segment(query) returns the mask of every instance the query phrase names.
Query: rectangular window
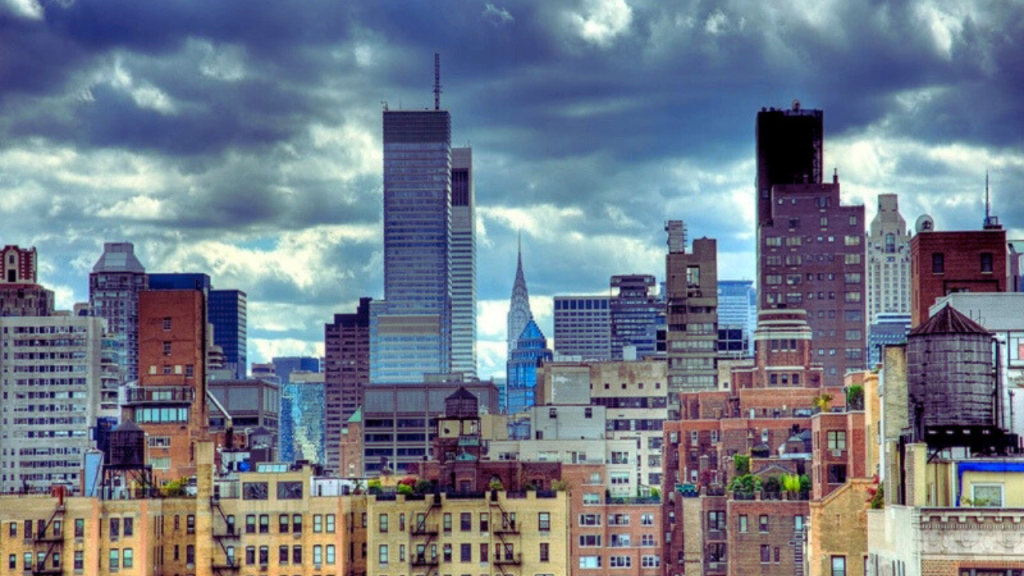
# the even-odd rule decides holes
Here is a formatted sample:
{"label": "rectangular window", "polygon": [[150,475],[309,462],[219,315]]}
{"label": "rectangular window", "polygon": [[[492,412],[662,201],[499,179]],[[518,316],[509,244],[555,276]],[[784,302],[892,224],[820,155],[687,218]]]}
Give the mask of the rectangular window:
{"label": "rectangular window", "polygon": [[246,515],[246,530],[245,530],[247,534],[256,534],[256,519],[255,515]]}
{"label": "rectangular window", "polygon": [[766,534],[769,530],[769,520],[767,515],[759,515],[759,531]]}
{"label": "rectangular window", "polygon": [[293,564],[300,565],[303,560],[303,550],[301,545],[295,545],[292,549],[292,560]]}
{"label": "rectangular window", "polygon": [[472,531],[472,514],[468,512],[460,513],[460,531],[465,532]]}
{"label": "rectangular window", "polygon": [[768,545],[761,545],[760,550],[760,561],[762,564],[766,563],[770,563],[771,559],[771,547]]}
{"label": "rectangular window", "polygon": [[289,529],[289,514],[279,514],[279,533],[283,534],[288,533]]}
{"label": "rectangular window", "polygon": [[489,532],[489,513],[480,513],[480,532],[485,533]]}
{"label": "rectangular window", "polygon": [[323,550],[321,545],[315,545],[313,548],[313,561],[314,565],[318,565],[322,564],[323,558],[322,559]]}
{"label": "rectangular window", "polygon": [[1003,507],[1003,496],[1004,486],[1001,484],[988,483],[990,484],[972,484],[972,502],[974,506],[987,507]]}
{"label": "rectangular window", "polygon": [[989,273],[993,272],[993,253],[983,253],[980,255],[981,273]]}
{"label": "rectangular window", "polygon": [[602,538],[600,534],[585,534],[579,536],[579,543],[580,547],[600,547]]}
{"label": "rectangular window", "polygon": [[[330,565],[334,565],[336,562],[336,550],[335,545],[327,545],[325,551],[326,560],[326,564]],[[404,561],[404,553],[402,559]],[[404,545],[403,548],[404,551]]]}
{"label": "rectangular window", "polygon": [[461,543],[460,546],[460,562],[465,563],[472,562],[472,543]]}
{"label": "rectangular window", "polygon": [[326,533],[335,533],[336,529],[335,523],[336,521],[334,514],[327,514],[325,519],[326,527]]}
{"label": "rectangular window", "polygon": [[[76,518],[74,521],[74,538],[80,538],[84,537],[85,520],[81,518]],[[16,526],[13,522],[12,524],[12,528]]]}
{"label": "rectangular window", "polygon": [[846,450],[846,431],[828,431],[827,436],[828,450]]}
{"label": "rectangular window", "polygon": [[724,531],[726,524],[726,515],[725,511],[710,511],[707,513],[708,521],[708,531]]}
{"label": "rectangular window", "polygon": [[844,240],[846,246],[859,246],[861,243],[861,236],[857,235],[847,235]]}
{"label": "rectangular window", "polygon": [[[932,274],[944,274],[944,253],[932,253]],[[845,563],[845,557],[844,560]]]}
{"label": "rectangular window", "polygon": [[862,261],[861,254],[845,254],[844,257],[844,263],[848,265],[855,264],[860,264]]}
{"label": "rectangular window", "polygon": [[846,560],[845,556],[831,556],[831,576],[846,576]]}
{"label": "rectangular window", "polygon": [[294,514],[292,517],[292,532],[298,534],[302,532],[303,528],[303,520],[301,514]]}
{"label": "rectangular window", "polygon": [[[74,553],[73,562],[73,569],[77,571],[82,571],[84,568],[84,551],[80,550],[76,550]],[[15,560],[16,556],[12,554],[10,557],[10,563],[9,568],[13,570],[16,566],[15,565]]]}
{"label": "rectangular window", "polygon": [[133,548],[125,548],[123,551],[122,564],[124,568],[133,568]]}
{"label": "rectangular window", "polygon": [[846,482],[847,476],[847,468],[845,464],[830,464],[828,467],[828,483],[833,484],[841,484]]}
{"label": "rectangular window", "polygon": [[279,548],[279,564],[286,565],[289,563],[289,547],[286,545],[280,545]]}
{"label": "rectangular window", "polygon": [[[258,560],[260,565],[265,565],[269,564],[269,546],[261,546],[259,549],[259,558]],[[190,545],[189,548],[193,548]]]}
{"label": "rectangular window", "polygon": [[313,518],[313,533],[322,533],[323,529],[323,516],[319,514],[315,514]]}
{"label": "rectangular window", "polygon": [[538,513],[538,527],[540,531],[550,531],[550,513],[546,512]]}
{"label": "rectangular window", "polygon": [[[194,545],[186,545],[186,565],[191,566],[195,564],[195,549]],[[266,557],[264,551],[267,547],[261,547],[261,557],[264,558]],[[266,564],[266,561],[262,562]]]}
{"label": "rectangular window", "polygon": [[120,518],[111,518],[110,521],[109,534],[112,539],[117,539],[120,535]]}
{"label": "rectangular window", "polygon": [[379,531],[382,533],[388,533],[388,514],[380,514],[379,519]]}
{"label": "rectangular window", "polygon": [[120,567],[120,549],[110,549],[109,552],[109,571],[118,571]]}
{"label": "rectangular window", "polygon": [[256,565],[256,552],[254,546],[248,546],[246,549],[246,565]]}
{"label": "rectangular window", "polygon": [[539,553],[540,561],[543,562],[549,562],[550,558],[550,554],[549,543],[540,543]]}
{"label": "rectangular window", "polygon": [[452,531],[452,517],[451,513],[444,513],[443,518],[443,528],[444,532],[449,533]]}
{"label": "rectangular window", "polygon": [[186,530],[187,534],[195,534],[195,516],[190,514],[186,519]]}
{"label": "rectangular window", "polygon": [[748,529],[748,519],[747,515],[739,515],[738,520],[738,531],[741,533],[747,533]]}
{"label": "rectangular window", "polygon": [[123,519],[123,534],[125,537],[129,537],[133,536],[133,517],[127,517]]}

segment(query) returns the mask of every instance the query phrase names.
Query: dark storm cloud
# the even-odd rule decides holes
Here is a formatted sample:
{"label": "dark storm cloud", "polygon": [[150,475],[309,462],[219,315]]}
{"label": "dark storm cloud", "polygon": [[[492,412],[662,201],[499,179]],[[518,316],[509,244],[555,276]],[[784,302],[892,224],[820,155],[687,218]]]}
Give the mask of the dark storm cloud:
{"label": "dark storm cloud", "polygon": [[[362,295],[380,296],[380,101],[408,109],[432,106],[433,52],[442,52],[442,104],[452,111],[454,144],[473,144],[478,214],[487,231],[478,248],[480,300],[507,300],[515,261],[515,232],[522,227],[532,294],[605,291],[611,273],[663,273],[664,220],[684,218],[693,237],[716,236],[728,276],[752,276],[752,247],[747,190],[753,189],[754,113],[763,106],[788,106],[792,98],[826,110],[826,165],[840,167],[847,196],[867,199],[865,190],[898,191],[909,221],[928,209],[944,227],[975,227],[982,163],[992,164],[1000,215],[1011,225],[1024,219],[1024,201],[1011,192],[1024,186],[1021,127],[1024,123],[1024,6],[1007,0],[962,7],[944,0],[782,3],[747,0],[659,2],[646,0],[373,2],[190,0],[161,3],[114,0],[110,2],[46,2],[38,20],[0,4],[0,208],[12,223],[5,241],[39,244],[41,257],[57,262],[49,279],[85,299],[84,275],[102,249],[98,238],[135,240],[151,267],[207,267],[220,285],[244,288],[253,304],[251,334],[319,341],[323,322]],[[193,244],[219,253],[208,255],[187,248]]]}

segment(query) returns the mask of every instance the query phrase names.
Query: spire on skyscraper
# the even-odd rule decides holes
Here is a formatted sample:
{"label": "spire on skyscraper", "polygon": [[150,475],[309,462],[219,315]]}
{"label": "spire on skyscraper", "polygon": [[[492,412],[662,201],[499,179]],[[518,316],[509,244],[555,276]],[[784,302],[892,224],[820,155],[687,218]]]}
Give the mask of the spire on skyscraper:
{"label": "spire on skyscraper", "polygon": [[508,352],[510,355],[515,346],[516,342],[528,323],[533,318],[529,302],[529,296],[522,265],[521,232],[517,254],[517,268],[510,301],[510,308],[507,319],[507,331]]}

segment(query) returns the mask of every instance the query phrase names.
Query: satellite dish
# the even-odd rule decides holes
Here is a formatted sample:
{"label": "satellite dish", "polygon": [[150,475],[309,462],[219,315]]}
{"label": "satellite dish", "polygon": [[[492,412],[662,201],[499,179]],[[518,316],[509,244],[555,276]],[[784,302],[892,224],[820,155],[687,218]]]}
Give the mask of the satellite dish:
{"label": "satellite dish", "polygon": [[935,227],[934,220],[930,215],[925,214],[920,216],[917,220],[915,224],[915,231],[919,234],[923,232],[928,232],[933,231]]}

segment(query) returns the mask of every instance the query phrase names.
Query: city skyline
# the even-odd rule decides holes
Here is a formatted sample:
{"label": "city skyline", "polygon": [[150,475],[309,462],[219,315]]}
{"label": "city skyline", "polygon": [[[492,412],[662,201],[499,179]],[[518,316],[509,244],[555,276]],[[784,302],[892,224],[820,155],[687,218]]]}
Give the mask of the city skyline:
{"label": "city skyline", "polygon": [[[927,211],[941,230],[976,230],[982,226],[985,169],[992,173],[993,213],[1001,217],[1011,239],[1022,237],[1024,202],[1016,192],[1024,182],[1020,105],[1021,7],[957,7],[945,2],[772,8],[738,2],[711,9],[609,0],[555,6],[537,3],[403,4],[230,6],[212,12],[201,3],[162,7],[113,2],[100,12],[77,3],[0,2],[0,21],[13,48],[0,65],[0,137],[0,208],[8,218],[4,243],[39,249],[39,282],[54,291],[58,308],[88,300],[88,274],[107,242],[130,241],[147,272],[208,272],[215,285],[236,287],[249,295],[250,362],[265,362],[275,355],[323,355],[323,324],[357,306],[359,296],[383,296],[380,102],[411,111],[431,105],[432,54],[441,52],[442,107],[452,112],[454,146],[473,145],[477,208],[479,371],[482,377],[504,373],[505,320],[520,231],[534,314],[543,333],[552,335],[552,296],[605,293],[610,275],[651,273],[664,280],[665,220],[684,219],[692,238],[717,238],[721,279],[754,278],[754,116],[763,106],[788,107],[793,99],[825,111],[825,175],[838,167],[844,204],[864,204],[867,222],[874,216],[877,193],[894,192],[908,224]],[[130,33],[108,10],[133,23]]]}

